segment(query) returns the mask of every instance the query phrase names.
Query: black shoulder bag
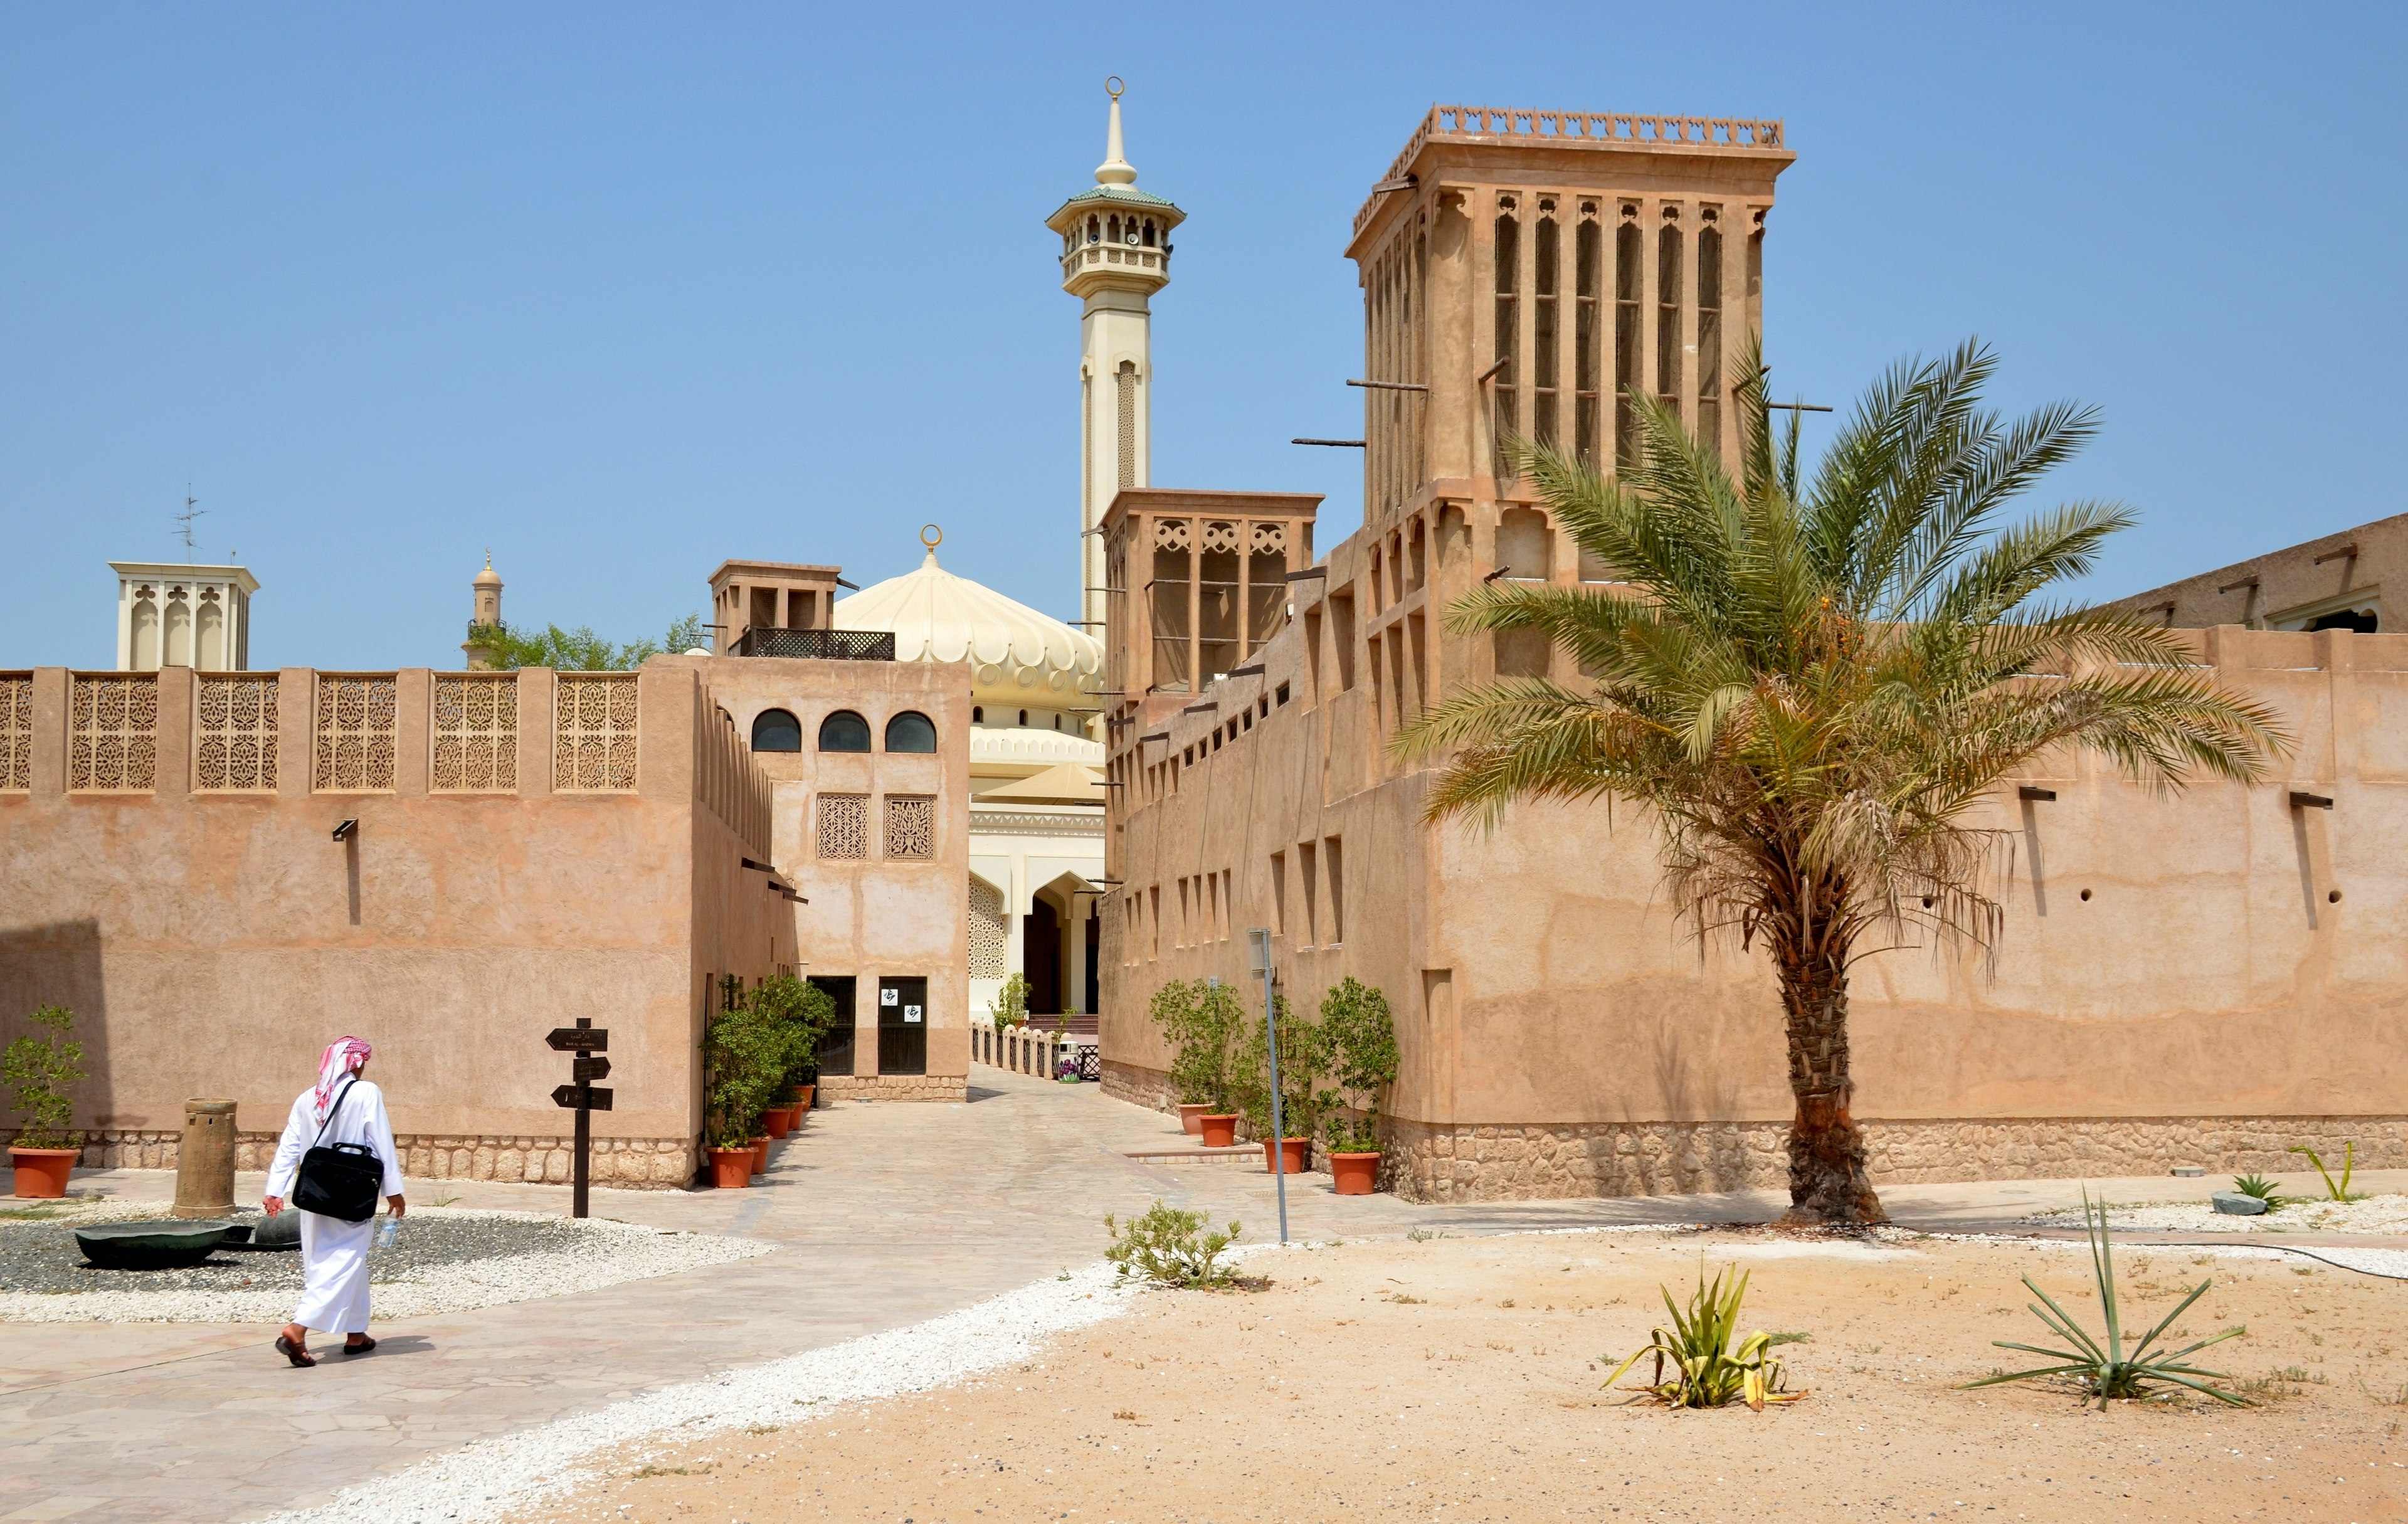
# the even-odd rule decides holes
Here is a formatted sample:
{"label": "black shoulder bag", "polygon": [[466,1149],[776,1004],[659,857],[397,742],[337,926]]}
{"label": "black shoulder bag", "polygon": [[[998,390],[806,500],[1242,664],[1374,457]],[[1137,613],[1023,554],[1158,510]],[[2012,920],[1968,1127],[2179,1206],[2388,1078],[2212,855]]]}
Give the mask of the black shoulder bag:
{"label": "black shoulder bag", "polygon": [[[323,1147],[314,1143],[302,1157],[291,1203],[296,1208],[352,1223],[366,1222],[374,1216],[384,1173],[380,1157],[364,1144],[342,1143]],[[336,1099],[318,1135],[321,1139],[356,1082],[355,1076]]]}

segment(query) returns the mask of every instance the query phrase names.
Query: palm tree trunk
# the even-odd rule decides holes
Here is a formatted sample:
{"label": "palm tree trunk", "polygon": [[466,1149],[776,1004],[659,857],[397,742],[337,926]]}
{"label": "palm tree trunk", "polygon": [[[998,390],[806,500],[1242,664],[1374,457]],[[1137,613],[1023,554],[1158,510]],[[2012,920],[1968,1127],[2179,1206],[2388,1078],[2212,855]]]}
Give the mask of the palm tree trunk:
{"label": "palm tree trunk", "polygon": [[1864,1140],[1850,1113],[1852,1085],[1847,1028],[1848,985],[1844,948],[1835,949],[1822,938],[1809,936],[1806,948],[1775,946],[1785,1020],[1790,1080],[1797,1109],[1788,1143],[1792,1207],[1784,1220],[1794,1223],[1881,1223],[1888,1220],[1867,1174]]}

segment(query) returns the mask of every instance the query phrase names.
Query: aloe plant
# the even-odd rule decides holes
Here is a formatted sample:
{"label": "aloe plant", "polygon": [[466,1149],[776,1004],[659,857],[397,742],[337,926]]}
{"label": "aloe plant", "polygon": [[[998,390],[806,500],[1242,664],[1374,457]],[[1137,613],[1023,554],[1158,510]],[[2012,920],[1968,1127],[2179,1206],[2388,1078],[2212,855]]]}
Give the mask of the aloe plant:
{"label": "aloe plant", "polygon": [[[1698,1287],[1684,1310],[1674,1302],[1667,1287],[1658,1288],[1673,1319],[1671,1329],[1653,1329],[1650,1341],[1623,1361],[1603,1385],[1609,1389],[1644,1356],[1655,1355],[1654,1373],[1642,1391],[1663,1404],[1679,1407],[1720,1407],[1739,1400],[1759,1412],[1769,1403],[1794,1402],[1806,1393],[1783,1391],[1784,1363],[1768,1352],[1780,1336],[1758,1330],[1732,1344],[1749,1276],[1729,1266],[1708,1285],[1701,1254]],[[1665,1373],[1668,1360],[1673,1374]]]}
{"label": "aloe plant", "polygon": [[2085,1403],[2096,1397],[2104,1412],[2109,1401],[2167,1395],[2157,1388],[2170,1385],[2200,1392],[2233,1406],[2254,1405],[2248,1400],[2213,1386],[2229,1375],[2183,1363],[2194,1352],[2244,1332],[2239,1326],[2176,1350],[2151,1353],[2152,1346],[2214,1284],[2206,1279],[2127,1351],[2121,1327],[2105,1201],[2097,1202],[2096,1218],[2086,1188],[2083,1205],[2105,1328],[2104,1343],[2085,1331],[2061,1306],[2027,1275],[2022,1281],[2041,1301],[2028,1307],[2068,1347],[2057,1349],[2008,1341],[1993,1341],[1995,1346],[2046,1357],[2055,1363],[2021,1372],[1999,1373],[1962,1386],[1966,1389],[2049,1376],[2070,1376],[2083,1388]]}
{"label": "aloe plant", "polygon": [[2293,1199],[2281,1194],[2272,1183],[2261,1175],[2254,1173],[2234,1178],[2234,1189],[2236,1193],[2256,1198],[2265,1203],[2266,1211],[2271,1214],[2292,1202]]}

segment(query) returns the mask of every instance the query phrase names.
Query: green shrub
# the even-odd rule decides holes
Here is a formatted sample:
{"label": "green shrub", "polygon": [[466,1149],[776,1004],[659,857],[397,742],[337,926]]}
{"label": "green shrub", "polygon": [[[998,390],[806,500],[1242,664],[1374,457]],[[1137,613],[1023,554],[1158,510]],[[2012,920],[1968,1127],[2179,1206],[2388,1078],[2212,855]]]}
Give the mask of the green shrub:
{"label": "green shrub", "polygon": [[1326,1127],[1326,1147],[1333,1152],[1359,1153],[1380,1151],[1379,1127],[1383,1093],[1397,1079],[1400,1062],[1391,1011],[1383,992],[1348,976],[1323,994],[1319,1025],[1340,1108]]}
{"label": "green shrub", "polygon": [[1104,1222],[1114,1240],[1104,1256],[1123,1277],[1137,1273],[1159,1285],[1190,1288],[1212,1288],[1226,1286],[1235,1277],[1232,1268],[1221,1263],[1218,1257],[1240,1235],[1240,1224],[1233,1219],[1225,1232],[1204,1232],[1205,1214],[1170,1208],[1158,1198],[1145,1214],[1123,1227],[1109,1214]]}
{"label": "green shrub", "polygon": [[2046,1357],[2055,1363],[2021,1372],[1998,1373],[1964,1385],[1965,1389],[2053,1375],[2071,1377],[2082,1389],[2085,1402],[2096,1397],[2104,1412],[2110,1400],[2172,1395],[2159,1388],[2174,1387],[2200,1392],[2233,1406],[2252,1405],[2249,1401],[2211,1385],[2229,1376],[2182,1363],[2189,1354],[2243,1332],[2237,1327],[2173,1351],[2150,1354],[2150,1348],[2214,1284],[2205,1279],[2127,1352],[2122,1334],[2105,1201],[2098,1202],[2094,1225],[2091,1204],[2086,1189],[2083,1203],[2093,1258],[2094,1276],[2105,1324],[2104,1343],[2092,1338],[2028,1275],[2023,1282],[2041,1301],[2029,1308],[2068,1347],[2059,1349],[1996,1340],[1995,1346]]}
{"label": "green shrub", "polygon": [[1149,1012],[1173,1051],[1170,1077],[1183,1103],[1209,1105],[1217,1115],[1236,1111],[1241,1058],[1239,1049],[1246,1028],[1244,1009],[1234,988],[1210,981],[1170,981],[1155,992]]}
{"label": "green shrub", "polygon": [[13,1111],[24,1120],[14,1144],[26,1148],[67,1148],[80,1145],[80,1133],[68,1129],[72,1114],[71,1088],[86,1076],[80,1042],[67,1039],[75,1019],[71,1010],[46,1004],[30,1014],[36,1025],[49,1029],[47,1036],[24,1035],[11,1042],[0,1061],[0,1080],[14,1092]]}
{"label": "green shrub", "polygon": [[766,980],[748,997],[750,1005],[776,1028],[780,1036],[780,1078],[772,1093],[774,1099],[794,1095],[802,1085],[816,1082],[819,1048],[837,1020],[834,1000],[824,989],[796,976],[781,974]]}
{"label": "green shrub", "polygon": [[744,1147],[761,1133],[762,1115],[783,1085],[793,1056],[792,1025],[746,994],[739,980],[730,975],[721,982],[719,1013],[707,1019],[702,1042],[706,1093],[706,1143],[714,1147]]}
{"label": "green shrub", "polygon": [[1014,970],[1004,982],[990,1008],[990,1014],[994,1026],[999,1030],[1025,1026],[1028,1015],[1028,998],[1030,987],[1025,973]]}
{"label": "green shrub", "polygon": [[[1731,1266],[1708,1284],[1701,1254],[1698,1287],[1684,1310],[1674,1302],[1667,1287],[1658,1288],[1673,1319],[1671,1329],[1653,1329],[1650,1341],[1623,1361],[1603,1385],[1610,1389],[1642,1356],[1655,1355],[1654,1372],[1643,1391],[1659,1402],[1677,1407],[1720,1407],[1739,1400],[1758,1412],[1769,1403],[1797,1402],[1805,1392],[1785,1393],[1784,1363],[1768,1352],[1775,1342],[1795,1342],[1795,1336],[1753,1332],[1732,1344],[1749,1276]],[[1673,1373],[1665,1374],[1668,1359]]]}
{"label": "green shrub", "polygon": [[[1324,1084],[1330,1068],[1329,1045],[1321,1025],[1296,1015],[1284,996],[1274,996],[1279,1044],[1280,1125],[1288,1138],[1319,1137],[1324,1120],[1338,1105],[1339,1093]],[[1247,1025],[1247,1051],[1234,1097],[1253,1138],[1269,1140],[1273,1131],[1269,1066],[1269,1038],[1264,1019],[1257,1018]]]}
{"label": "green shrub", "polygon": [[2340,1183],[2336,1183],[2315,1150],[2303,1145],[2292,1145],[2287,1152],[2305,1156],[2321,1176],[2330,1201],[2344,1202],[2364,1199],[2364,1193],[2350,1193],[2349,1186],[2354,1168],[2354,1141],[2345,1141],[2344,1169]]}

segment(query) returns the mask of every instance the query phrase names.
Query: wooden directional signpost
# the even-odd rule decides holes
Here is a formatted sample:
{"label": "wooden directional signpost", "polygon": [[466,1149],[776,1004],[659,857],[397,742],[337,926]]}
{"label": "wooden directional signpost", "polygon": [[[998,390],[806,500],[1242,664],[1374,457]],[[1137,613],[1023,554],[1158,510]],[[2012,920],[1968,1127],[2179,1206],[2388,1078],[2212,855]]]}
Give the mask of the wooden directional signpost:
{"label": "wooden directional signpost", "polygon": [[579,1018],[575,1027],[552,1029],[546,1042],[552,1050],[573,1054],[572,1083],[556,1086],[552,1095],[556,1105],[575,1112],[573,1164],[573,1217],[587,1217],[591,1148],[590,1117],[592,1110],[612,1110],[612,1090],[596,1087],[595,1082],[606,1079],[610,1071],[609,1060],[602,1056],[608,1045],[608,1029],[593,1028],[590,1018]]}

